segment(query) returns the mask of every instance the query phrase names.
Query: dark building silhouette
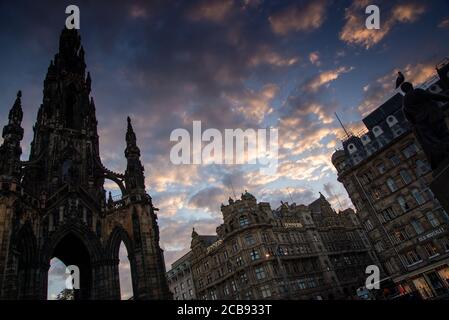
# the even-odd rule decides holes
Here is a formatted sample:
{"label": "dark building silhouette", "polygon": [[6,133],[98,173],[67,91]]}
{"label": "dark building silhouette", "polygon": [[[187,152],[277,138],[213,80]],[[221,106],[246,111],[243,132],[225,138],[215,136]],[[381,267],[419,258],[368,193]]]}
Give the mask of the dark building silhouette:
{"label": "dark building silhouette", "polygon": [[[46,299],[49,264],[52,257],[57,257],[66,265],[75,265],[79,267],[81,288],[75,292],[78,299],[120,299],[119,268],[119,246],[123,240],[127,248],[131,267],[134,299],[168,299],[170,295],[166,281],[163,252],[160,248],[156,210],[153,206],[151,197],[145,192],[144,169],[140,160],[140,152],[131,122],[128,117],[125,155],[127,162],[126,173],[120,174],[106,169],[101,162],[94,100],[90,97],[91,87],[91,76],[87,73],[83,50],[77,30],[64,29],[60,37],[59,52],[51,62],[44,83],[43,102],[39,109],[28,161],[21,161],[21,141],[23,137],[21,98],[20,91],[9,115],[9,120],[3,131],[4,140],[0,150],[0,299]],[[106,200],[104,185],[105,179],[113,180],[121,188],[122,198],[115,202],[111,196]]]}

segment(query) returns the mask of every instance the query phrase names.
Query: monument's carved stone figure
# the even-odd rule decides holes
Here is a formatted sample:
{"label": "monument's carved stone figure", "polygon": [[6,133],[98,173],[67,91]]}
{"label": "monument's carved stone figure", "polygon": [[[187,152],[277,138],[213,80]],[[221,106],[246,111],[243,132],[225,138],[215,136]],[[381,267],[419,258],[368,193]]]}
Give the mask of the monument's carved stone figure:
{"label": "monument's carved stone figure", "polygon": [[405,82],[405,77],[399,71],[396,84],[405,94],[403,102],[403,111],[406,118],[411,123],[416,137],[423,149],[433,170],[436,170],[443,161],[449,158],[449,131],[445,119],[444,110],[448,108],[448,104],[442,107],[437,102],[449,102],[449,97],[444,95],[432,93],[428,91],[418,88],[414,88],[410,82]]}
{"label": "monument's carved stone figure", "polygon": [[[165,299],[170,298],[165,276],[163,253],[159,246],[159,233],[156,213],[150,196],[145,192],[144,169],[140,160],[140,153],[131,121],[128,117],[125,155],[127,162],[126,172],[121,174],[110,171],[103,166],[99,154],[99,141],[94,100],[90,98],[91,84],[90,74],[85,73],[84,51],[77,31],[64,29],[60,37],[59,52],[51,62],[44,83],[43,102],[39,109],[35,126],[29,161],[21,161],[21,148],[20,143],[23,138],[21,96],[20,91],[9,114],[8,123],[3,130],[3,143],[0,148],[0,299],[46,299],[49,264],[52,257],[57,257],[66,265],[77,265],[80,270],[81,289],[74,292],[77,299],[120,299],[119,270],[119,246],[123,240],[126,246],[130,259],[134,299]],[[106,200],[104,184],[106,178],[116,182],[122,193],[122,198],[114,202],[111,196]]]}

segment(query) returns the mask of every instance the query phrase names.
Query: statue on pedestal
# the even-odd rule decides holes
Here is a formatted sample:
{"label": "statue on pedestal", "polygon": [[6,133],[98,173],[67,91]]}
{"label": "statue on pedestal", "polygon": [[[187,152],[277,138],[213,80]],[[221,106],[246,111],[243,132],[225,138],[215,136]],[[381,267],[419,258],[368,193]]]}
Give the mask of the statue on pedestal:
{"label": "statue on pedestal", "polygon": [[449,130],[445,120],[444,111],[449,108],[449,104],[441,106],[437,102],[449,102],[449,97],[444,95],[432,93],[420,88],[414,88],[410,82],[406,82],[403,74],[398,71],[398,77],[396,81],[396,88],[400,87],[405,95],[403,101],[403,111],[406,118],[411,124],[416,137],[428,159],[431,166],[432,170],[436,170],[444,160],[449,159]]}

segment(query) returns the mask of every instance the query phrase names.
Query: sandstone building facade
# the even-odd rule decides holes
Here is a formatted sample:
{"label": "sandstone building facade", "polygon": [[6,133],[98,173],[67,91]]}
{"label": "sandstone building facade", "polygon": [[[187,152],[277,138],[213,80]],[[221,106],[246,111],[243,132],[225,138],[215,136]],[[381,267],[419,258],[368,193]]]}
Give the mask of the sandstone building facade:
{"label": "sandstone building facade", "polygon": [[171,269],[167,273],[167,279],[170,291],[172,292],[174,300],[193,300],[197,299],[196,295],[195,284],[193,278],[192,270],[191,265],[192,252],[190,251],[182,257],[172,264]]}
{"label": "sandstone building facade", "polygon": [[373,263],[374,257],[364,231],[358,220],[357,215],[350,209],[337,214],[323,196],[308,206],[284,203],[277,210],[272,210],[269,203],[258,203],[254,196],[246,192],[237,200],[230,199],[228,204],[221,207],[224,223],[217,228],[217,235],[200,235],[194,230],[192,234],[191,251],[188,257],[198,299],[344,299],[355,295],[357,289],[365,284],[365,267]]}
{"label": "sandstone building facade", "polygon": [[[0,148],[0,299],[46,299],[49,264],[52,257],[57,257],[66,265],[77,265],[80,270],[81,289],[75,290],[77,299],[120,299],[118,257],[120,242],[124,242],[128,251],[131,268],[134,299],[158,299],[171,298],[165,276],[163,253],[159,246],[159,234],[156,213],[151,198],[145,191],[144,172],[134,130],[128,117],[125,156],[128,163],[124,174],[112,172],[103,165],[100,158],[95,105],[91,96],[91,77],[86,71],[84,52],[77,30],[64,29],[60,37],[59,51],[51,62],[44,83],[43,102],[39,109],[28,161],[21,161],[21,141],[23,137],[21,97],[20,92],[9,114],[8,124],[3,128],[3,143]],[[122,197],[119,201],[106,200],[104,185],[105,178],[116,182],[121,189]]]}
{"label": "sandstone building facade", "polygon": [[[449,217],[429,188],[432,176],[429,164],[402,112],[402,95],[398,93],[362,120],[367,129],[358,134],[350,134],[343,140],[343,149],[333,153],[332,161],[338,172],[339,181],[343,184],[358,212],[360,218],[374,247],[383,268],[385,278],[391,278],[396,285],[390,295],[402,295],[406,293],[417,293],[424,299],[440,297],[449,294]],[[449,93],[449,61],[447,60],[437,66],[438,75],[422,86],[426,89],[438,93]]]}

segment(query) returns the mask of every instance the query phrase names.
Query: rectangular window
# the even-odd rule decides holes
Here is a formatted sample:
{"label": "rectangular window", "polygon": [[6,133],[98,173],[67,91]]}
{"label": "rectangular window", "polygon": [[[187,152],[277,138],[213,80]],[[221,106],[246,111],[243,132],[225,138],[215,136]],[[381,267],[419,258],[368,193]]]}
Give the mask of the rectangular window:
{"label": "rectangular window", "polygon": [[435,216],[433,212],[428,212],[427,211],[426,216],[429,222],[432,226],[432,227],[436,227],[440,225],[440,224],[438,220]]}
{"label": "rectangular window", "polygon": [[407,212],[410,209],[405,199],[401,196],[397,198],[397,201],[401,208],[403,212]]}
{"label": "rectangular window", "polygon": [[448,252],[449,252],[449,236],[443,239],[444,247],[445,251]]}
{"label": "rectangular window", "polygon": [[301,279],[297,280],[297,285],[300,290],[303,290],[307,288],[306,284],[305,279]]}
{"label": "rectangular window", "polygon": [[368,219],[365,223],[365,227],[367,231],[369,231],[373,230],[374,227],[373,226],[370,220]]}
{"label": "rectangular window", "polygon": [[242,273],[240,276],[240,281],[243,285],[244,284],[248,283],[248,278],[246,274],[247,273]]}
{"label": "rectangular window", "polygon": [[262,242],[266,243],[269,242],[269,237],[267,233],[262,233]]}
{"label": "rectangular window", "polygon": [[409,265],[411,265],[419,262],[423,260],[421,258],[419,255],[416,251],[417,250],[412,250],[408,252],[407,252],[404,257],[408,264]]}
{"label": "rectangular window", "polygon": [[[384,222],[387,222],[392,220],[396,218],[397,216],[395,212],[392,207],[389,207],[381,212],[381,214],[383,218]],[[382,222],[382,219],[381,220]]]}
{"label": "rectangular window", "polygon": [[420,234],[424,232],[424,228],[422,226],[421,222],[415,219],[411,221],[411,223],[414,229],[417,234]]}
{"label": "rectangular window", "polygon": [[415,155],[418,151],[416,144],[412,143],[407,146],[407,147],[402,150],[403,155],[408,159]]}
{"label": "rectangular window", "polygon": [[400,160],[398,156],[394,154],[392,155],[391,155],[388,157],[389,159],[393,165],[394,166],[398,166],[400,164]]}
{"label": "rectangular window", "polygon": [[382,174],[386,172],[386,168],[384,163],[381,163],[376,166],[377,170],[380,173],[378,174]]}
{"label": "rectangular window", "polygon": [[388,178],[387,181],[387,185],[391,192],[395,192],[398,188],[396,184],[396,183],[393,178]]}
{"label": "rectangular window", "polygon": [[434,257],[438,255],[438,251],[436,247],[433,242],[430,242],[425,244],[424,248],[426,252],[429,257]]}
{"label": "rectangular window", "polygon": [[259,280],[265,279],[266,278],[266,274],[264,268],[262,267],[260,267],[255,269],[256,278]]}
{"label": "rectangular window", "polygon": [[256,241],[253,236],[253,235],[250,234],[245,236],[245,241],[248,246],[250,246],[256,243]]}
{"label": "rectangular window", "polygon": [[406,233],[402,230],[398,230],[394,232],[394,238],[397,240],[396,243],[399,243],[404,241],[408,239],[408,237]]}
{"label": "rectangular window", "polygon": [[421,192],[417,189],[413,189],[412,192],[412,194],[414,198],[418,205],[421,205],[425,203],[426,201],[423,196]]}
{"label": "rectangular window", "polygon": [[258,250],[253,249],[250,254],[252,262],[253,261],[260,259],[260,256]]}
{"label": "rectangular window", "polygon": [[271,291],[269,285],[264,285],[266,286],[262,286],[260,289],[261,294],[263,298],[268,298],[272,296]]}
{"label": "rectangular window", "polygon": [[412,178],[408,171],[406,170],[401,170],[400,173],[401,177],[403,181],[406,185],[412,182]]}
{"label": "rectangular window", "polygon": [[307,284],[309,288],[315,288],[317,286],[316,283],[315,279],[313,278],[308,278],[307,280]]}
{"label": "rectangular window", "polygon": [[419,159],[419,160],[416,161],[416,172],[418,176],[421,176],[429,172],[431,169],[427,161]]}
{"label": "rectangular window", "polygon": [[249,225],[249,220],[247,216],[241,216],[239,220],[239,223],[241,227],[243,227]]}
{"label": "rectangular window", "polygon": [[237,256],[236,261],[237,266],[242,266],[244,262],[242,258],[243,257],[238,257]]}
{"label": "rectangular window", "polygon": [[233,279],[231,282],[231,287],[234,292],[237,291],[237,287],[235,282]]}

